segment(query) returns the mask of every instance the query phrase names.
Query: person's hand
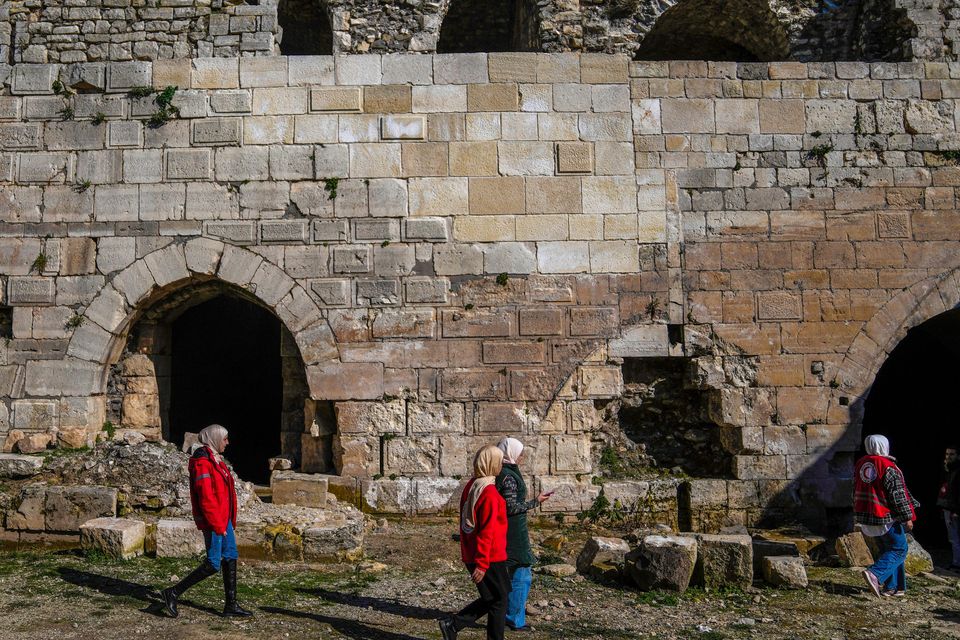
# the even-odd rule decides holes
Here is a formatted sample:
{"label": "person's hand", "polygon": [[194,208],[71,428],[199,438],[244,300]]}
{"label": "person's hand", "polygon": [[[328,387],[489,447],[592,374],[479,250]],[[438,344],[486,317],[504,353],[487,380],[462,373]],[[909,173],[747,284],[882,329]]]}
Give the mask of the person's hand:
{"label": "person's hand", "polygon": [[481,583],[487,571],[478,567],[472,571],[471,577],[475,584]]}
{"label": "person's hand", "polygon": [[906,521],[908,522],[904,523],[904,527],[907,532],[909,532],[913,530],[914,525],[913,521]]}
{"label": "person's hand", "polygon": [[552,494],[552,492],[548,493],[542,493],[537,496],[537,501],[541,504],[550,498]]}

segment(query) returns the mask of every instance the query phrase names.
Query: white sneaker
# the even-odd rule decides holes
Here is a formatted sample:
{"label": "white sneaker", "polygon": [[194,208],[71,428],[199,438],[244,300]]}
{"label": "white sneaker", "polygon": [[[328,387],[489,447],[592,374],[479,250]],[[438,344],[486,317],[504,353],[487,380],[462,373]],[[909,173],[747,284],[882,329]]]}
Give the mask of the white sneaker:
{"label": "white sneaker", "polygon": [[868,570],[864,570],[862,573],[862,576],[872,592],[877,598],[881,598],[881,592],[880,585],[878,580],[874,574]]}

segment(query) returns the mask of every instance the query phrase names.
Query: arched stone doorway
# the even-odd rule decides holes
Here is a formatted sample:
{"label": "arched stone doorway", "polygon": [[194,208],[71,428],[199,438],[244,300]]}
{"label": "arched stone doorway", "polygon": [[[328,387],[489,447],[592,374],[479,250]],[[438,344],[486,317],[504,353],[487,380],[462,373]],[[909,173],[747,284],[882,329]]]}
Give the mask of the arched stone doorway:
{"label": "arched stone doorway", "polygon": [[326,3],[319,0],[280,0],[277,9],[277,19],[281,33],[279,39],[280,54],[288,56],[307,55],[331,55],[333,51],[333,30],[328,16]]}
{"label": "arched stone doorway", "polygon": [[446,53],[525,51],[536,51],[539,47],[539,15],[537,3],[530,0],[452,0],[441,25],[437,53]]}
{"label": "arched stone doorway", "polygon": [[661,14],[641,42],[635,56],[636,60],[702,60],[747,62],[786,60],[790,56],[787,34],[766,0],[680,0]]}
{"label": "arched stone doorway", "polygon": [[882,433],[890,439],[892,452],[905,474],[909,487],[922,506],[918,513],[915,535],[922,544],[933,548],[946,546],[945,532],[936,502],[941,477],[944,448],[948,445],[956,445],[960,435],[957,413],[953,399],[956,395],[957,363],[960,359],[960,309],[953,309],[936,316],[911,329],[893,350],[880,369],[864,403],[863,434]]}

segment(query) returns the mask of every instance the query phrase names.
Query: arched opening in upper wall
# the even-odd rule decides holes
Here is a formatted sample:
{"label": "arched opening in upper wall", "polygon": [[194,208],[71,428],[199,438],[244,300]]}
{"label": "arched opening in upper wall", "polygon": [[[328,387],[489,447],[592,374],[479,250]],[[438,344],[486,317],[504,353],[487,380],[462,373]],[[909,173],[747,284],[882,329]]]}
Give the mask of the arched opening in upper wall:
{"label": "arched opening in upper wall", "polygon": [[892,351],[880,369],[865,400],[862,432],[863,436],[880,433],[890,439],[891,451],[903,471],[910,491],[921,504],[913,533],[924,546],[931,549],[948,547],[943,520],[936,503],[941,480],[944,450],[947,445],[960,446],[960,431],[957,427],[956,411],[952,401],[956,393],[957,363],[960,359],[960,309],[953,309],[938,315],[911,329]]}
{"label": "arched opening in upper wall", "polygon": [[539,49],[539,13],[535,0],[452,0],[441,26],[437,49],[438,53],[492,52],[512,51],[535,51]]}
{"label": "arched opening in upper wall", "polygon": [[702,60],[747,62],[786,60],[789,56],[789,45],[787,35],[776,15],[765,0],[682,0],[661,14],[640,44],[635,56],[636,60]]}
{"label": "arched opening in upper wall", "polygon": [[796,21],[790,34],[793,59],[804,62],[819,61],[904,61],[912,58],[911,39],[918,37],[917,25],[910,19],[906,10],[897,6],[897,0],[832,0],[818,7],[816,12],[802,20]]}
{"label": "arched opening in upper wall", "polygon": [[325,2],[318,0],[280,0],[277,10],[279,48],[282,55],[294,56],[299,55],[331,55],[333,51],[333,33]]}

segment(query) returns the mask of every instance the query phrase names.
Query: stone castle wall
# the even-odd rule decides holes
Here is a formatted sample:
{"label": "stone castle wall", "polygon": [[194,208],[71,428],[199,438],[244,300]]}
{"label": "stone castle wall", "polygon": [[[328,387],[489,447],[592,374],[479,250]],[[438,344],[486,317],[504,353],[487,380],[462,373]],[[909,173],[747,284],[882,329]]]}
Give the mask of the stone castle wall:
{"label": "stone castle wall", "polygon": [[[306,377],[304,420],[284,439],[286,452],[309,467],[329,446],[341,481],[376,510],[429,512],[449,505],[478,445],[511,433],[529,445],[529,470],[538,489],[559,489],[548,508],[573,511],[588,507],[601,488],[591,482],[604,412],[622,393],[624,359],[686,358],[685,386],[701,394],[719,450],[715,471],[685,483],[670,480],[605,484],[606,495],[651,505],[697,529],[799,516],[814,524],[848,508],[862,400],[878,368],[907,328],[960,302],[956,165],[956,102],[960,94],[960,67],[953,63],[774,63],[632,62],[620,54],[487,54],[221,58],[75,65],[16,65],[0,78],[0,275],[10,334],[0,347],[0,430],[49,431],[75,442],[101,429],[118,365],[129,378],[120,424],[159,435],[158,363],[127,353],[131,331],[171,295],[201,295],[210,284],[235,290],[276,313],[290,334]],[[172,98],[180,117],[158,115],[157,94],[139,96],[141,87],[179,87]]]}
{"label": "stone castle wall", "polygon": [[430,3],[357,0],[259,0],[255,2],[158,0],[155,4],[128,0],[98,0],[79,4],[65,1],[7,0],[0,2],[0,62],[57,63],[304,54],[500,51],[638,53],[660,59],[705,58],[697,47],[720,38],[722,55],[739,55],[738,60],[955,60],[956,10],[950,1],[942,9],[938,0],[843,0],[826,5],[822,0],[744,0],[735,4],[708,0],[445,0]]}

